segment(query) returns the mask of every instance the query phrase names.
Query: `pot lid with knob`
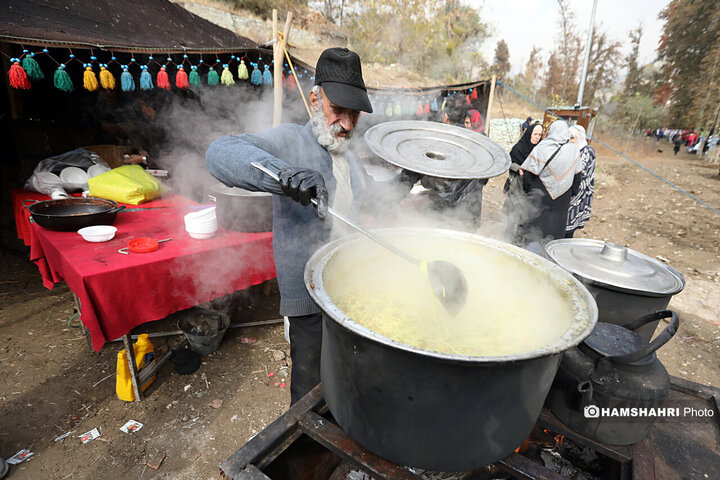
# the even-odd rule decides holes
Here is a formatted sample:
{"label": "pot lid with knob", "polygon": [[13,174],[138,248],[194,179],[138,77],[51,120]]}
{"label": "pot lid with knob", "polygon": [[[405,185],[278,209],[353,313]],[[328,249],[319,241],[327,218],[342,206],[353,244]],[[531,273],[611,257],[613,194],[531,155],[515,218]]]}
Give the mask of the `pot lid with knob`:
{"label": "pot lid with knob", "polygon": [[615,290],[652,296],[658,295],[673,295],[683,290],[685,286],[684,276],[677,270],[655,259],[624,246],[592,239],[559,239],[548,242],[545,248],[546,254],[556,263],[568,271],[586,280],[597,283]]}

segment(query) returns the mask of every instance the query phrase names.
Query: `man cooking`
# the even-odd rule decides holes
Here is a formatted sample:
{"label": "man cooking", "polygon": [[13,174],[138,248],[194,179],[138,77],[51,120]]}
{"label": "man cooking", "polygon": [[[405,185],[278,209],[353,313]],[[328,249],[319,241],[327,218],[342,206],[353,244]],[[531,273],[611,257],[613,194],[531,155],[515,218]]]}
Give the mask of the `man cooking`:
{"label": "man cooking", "polygon": [[[291,378],[291,404],[295,403],[320,382],[320,356],[322,337],[322,325],[320,309],[307,293],[303,278],[305,264],[313,252],[345,226],[326,217],[328,205],[352,218],[358,211],[372,181],[349,148],[361,110],[370,113],[372,109],[363,79],[359,55],[345,48],[331,48],[324,51],[317,62],[314,87],[309,95],[312,117],[306,125],[287,124],[256,134],[233,135],[220,138],[211,145],[205,156],[209,172],[225,184],[255,191],[264,191],[276,194],[273,198],[273,249],[281,297],[280,314],[289,317],[292,367]],[[280,183],[250,165],[256,162],[279,174]],[[312,197],[317,200],[317,207],[308,206]]]}

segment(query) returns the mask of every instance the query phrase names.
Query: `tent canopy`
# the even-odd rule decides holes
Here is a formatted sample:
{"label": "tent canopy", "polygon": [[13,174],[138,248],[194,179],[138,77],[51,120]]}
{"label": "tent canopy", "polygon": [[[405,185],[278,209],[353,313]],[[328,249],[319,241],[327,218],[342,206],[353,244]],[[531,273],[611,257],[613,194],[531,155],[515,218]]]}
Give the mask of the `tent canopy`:
{"label": "tent canopy", "polygon": [[4,0],[0,15],[0,39],[14,43],[60,46],[93,47],[111,48],[118,51],[134,51],[153,50],[161,52],[196,51],[208,50],[215,51],[230,50],[234,51],[256,48],[255,42],[216,25],[167,0]]}

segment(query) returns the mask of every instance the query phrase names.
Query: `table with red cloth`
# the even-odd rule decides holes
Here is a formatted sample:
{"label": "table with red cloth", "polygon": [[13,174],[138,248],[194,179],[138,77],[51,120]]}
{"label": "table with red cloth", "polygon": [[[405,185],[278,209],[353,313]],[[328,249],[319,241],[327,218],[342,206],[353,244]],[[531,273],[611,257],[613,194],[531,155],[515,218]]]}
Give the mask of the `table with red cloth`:
{"label": "table with red cloth", "polygon": [[[128,205],[127,209],[142,208],[135,211],[120,211],[113,225],[118,229],[114,239],[101,243],[86,242],[78,233],[49,230],[29,221],[29,213],[21,204],[26,199],[48,200],[44,195],[17,189],[12,191],[12,200],[18,235],[30,248],[30,258],[38,267],[47,289],[64,280],[80,302],[82,324],[90,331],[93,350],[100,350],[104,343],[127,334],[137,325],[164,318],[170,314],[263,282],[276,276],[272,252],[272,233],[242,233],[220,229],[212,239],[194,240],[184,229],[184,215],[202,206],[182,196],[172,196],[136,206]],[[128,246],[128,240],[138,237],[173,240],[159,244],[159,249],[153,252],[121,254],[117,250]]]}

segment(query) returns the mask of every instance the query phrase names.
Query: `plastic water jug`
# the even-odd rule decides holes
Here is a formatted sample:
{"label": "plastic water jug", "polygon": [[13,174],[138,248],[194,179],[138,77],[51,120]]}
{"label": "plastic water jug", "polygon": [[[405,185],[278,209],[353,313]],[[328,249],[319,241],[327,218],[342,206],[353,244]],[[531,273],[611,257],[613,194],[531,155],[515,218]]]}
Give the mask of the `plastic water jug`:
{"label": "plastic water jug", "polygon": [[[139,380],[142,386],[142,391],[144,391],[152,384],[156,377],[156,373],[146,380],[143,371],[148,372],[155,366],[155,355],[154,348],[147,334],[141,334],[133,346],[138,373]],[[116,388],[116,393],[121,400],[128,401],[134,401],[135,397],[132,386],[130,371],[127,359],[127,351],[124,349],[118,352],[117,361]]]}

